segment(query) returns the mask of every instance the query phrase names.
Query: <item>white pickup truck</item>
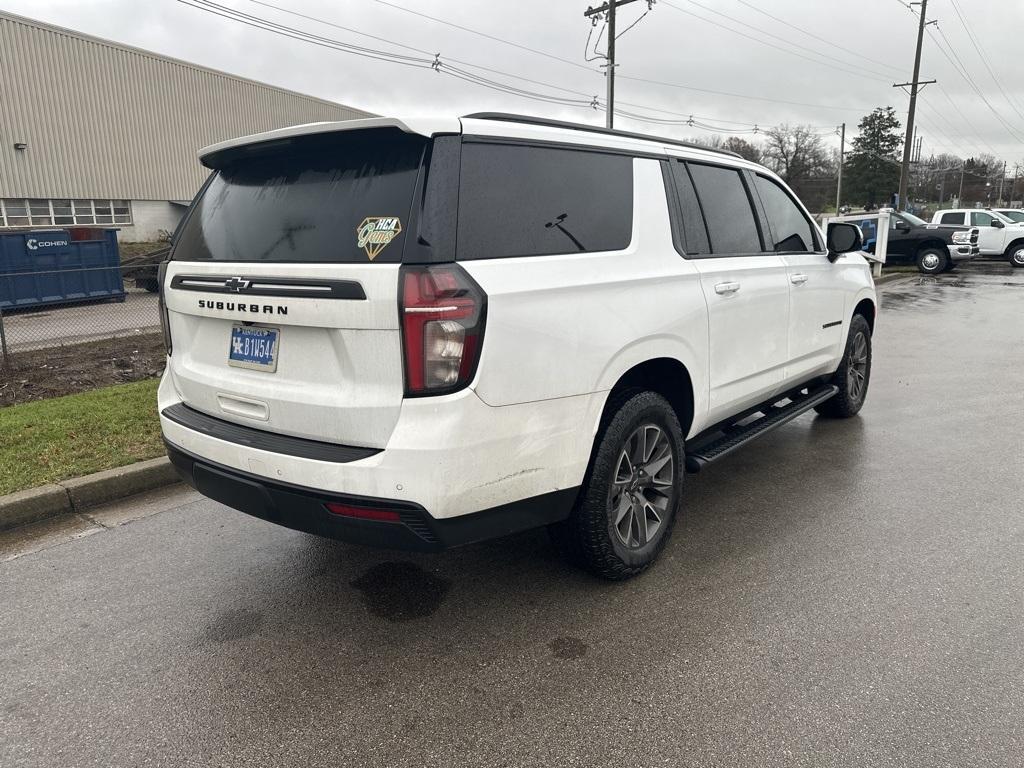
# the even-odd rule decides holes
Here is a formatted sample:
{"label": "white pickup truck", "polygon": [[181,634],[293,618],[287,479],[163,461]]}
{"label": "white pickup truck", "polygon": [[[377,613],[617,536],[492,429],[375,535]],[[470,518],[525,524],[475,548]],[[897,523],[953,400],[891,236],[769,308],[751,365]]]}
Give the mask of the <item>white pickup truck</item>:
{"label": "white pickup truck", "polygon": [[980,254],[984,256],[1005,256],[1014,267],[1024,268],[1024,223],[1015,221],[996,211],[988,209],[949,209],[936,211],[932,220],[932,224],[972,226],[979,228],[979,238],[978,242]]}

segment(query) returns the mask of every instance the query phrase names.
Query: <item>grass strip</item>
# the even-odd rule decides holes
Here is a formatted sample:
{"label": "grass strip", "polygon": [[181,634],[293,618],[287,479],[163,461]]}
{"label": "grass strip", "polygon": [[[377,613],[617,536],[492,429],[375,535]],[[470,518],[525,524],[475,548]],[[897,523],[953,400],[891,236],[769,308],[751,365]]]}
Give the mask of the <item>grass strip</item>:
{"label": "grass strip", "polygon": [[60,397],[0,408],[0,495],[121,466],[162,455],[163,451],[156,405],[157,378]]}

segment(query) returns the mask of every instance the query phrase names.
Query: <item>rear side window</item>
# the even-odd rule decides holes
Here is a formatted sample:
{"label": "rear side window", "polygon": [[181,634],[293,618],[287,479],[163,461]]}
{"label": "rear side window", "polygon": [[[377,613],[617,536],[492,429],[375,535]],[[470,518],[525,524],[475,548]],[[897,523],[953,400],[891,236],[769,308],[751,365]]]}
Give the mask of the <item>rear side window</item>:
{"label": "rear side window", "polygon": [[633,182],[632,157],[565,148],[468,142],[463,144],[457,239],[457,259],[464,260],[621,250],[628,247],[631,239],[633,211]]}
{"label": "rear side window", "polygon": [[964,215],[961,213],[946,213],[941,215],[940,224],[957,225],[964,225]]}
{"label": "rear side window", "polygon": [[705,218],[712,251],[716,255],[761,253],[762,247],[753,208],[740,172],[734,169],[693,163],[689,163],[689,167]]}
{"label": "rear side window", "polygon": [[696,255],[711,253],[707,232],[699,202],[690,176],[685,163],[675,160],[672,164],[672,175],[682,216],[686,253]]}
{"label": "rear side window", "polygon": [[298,137],[290,141],[254,147],[224,158],[180,230],[174,250],[174,259],[237,262],[310,262],[339,263],[400,262],[419,169],[427,140],[393,128]]}
{"label": "rear side window", "polygon": [[818,249],[817,240],[810,222],[787,192],[773,180],[757,175],[755,179],[755,184],[772,232],[773,248],[775,252],[797,253],[802,252],[813,252]]}

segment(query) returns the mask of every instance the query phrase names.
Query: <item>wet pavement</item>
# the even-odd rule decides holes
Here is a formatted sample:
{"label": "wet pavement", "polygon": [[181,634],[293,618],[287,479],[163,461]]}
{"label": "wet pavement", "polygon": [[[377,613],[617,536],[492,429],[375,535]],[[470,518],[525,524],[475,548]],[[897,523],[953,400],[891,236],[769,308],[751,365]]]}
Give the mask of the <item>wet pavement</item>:
{"label": "wet pavement", "polygon": [[1024,759],[1024,482],[1018,464],[1024,448],[1024,346],[1021,342],[1024,272],[989,262],[935,278],[910,278],[883,287],[871,389],[862,417],[841,423],[804,416],[698,476],[689,476],[683,517],[660,562],[643,577],[621,585],[599,582],[560,563],[542,531],[430,557],[364,550],[276,528],[176,488],[0,539],[0,753],[1,766],[527,766],[1022,766]]}

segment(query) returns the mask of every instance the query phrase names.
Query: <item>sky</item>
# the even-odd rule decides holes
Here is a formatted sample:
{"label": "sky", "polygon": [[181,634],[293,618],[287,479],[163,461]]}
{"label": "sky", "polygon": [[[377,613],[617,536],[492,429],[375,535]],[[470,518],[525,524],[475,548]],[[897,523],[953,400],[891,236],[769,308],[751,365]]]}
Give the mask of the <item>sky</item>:
{"label": "sky", "polygon": [[[0,0],[4,10],[381,114],[464,114],[477,111],[504,111],[603,124],[605,89],[602,61],[586,61],[588,36],[602,34],[598,50],[603,52],[605,36],[584,17],[587,0],[217,0],[218,8],[197,0]],[[892,84],[911,80],[918,20],[902,0],[657,0],[649,10],[646,0],[636,0],[618,11],[616,107],[657,123],[616,115],[616,128],[697,139],[718,133],[756,140],[759,129],[781,123],[813,125],[828,145],[838,147],[837,127],[845,121],[848,141],[856,134],[856,123],[874,107],[891,105],[905,123],[909,96]],[[1024,0],[929,0],[926,19],[937,21],[925,36],[920,79],[939,81],[921,91],[917,124],[925,155],[947,153],[965,156],[992,154],[1012,165],[1024,162],[1024,72],[1019,65],[1024,17]],[[224,7],[324,38],[318,46],[224,18]],[[460,78],[462,72],[529,92],[529,97],[496,90]],[[332,41],[387,52],[387,61],[336,50]],[[393,54],[413,57],[412,66],[394,63]],[[428,66],[438,53],[439,72]]]}

